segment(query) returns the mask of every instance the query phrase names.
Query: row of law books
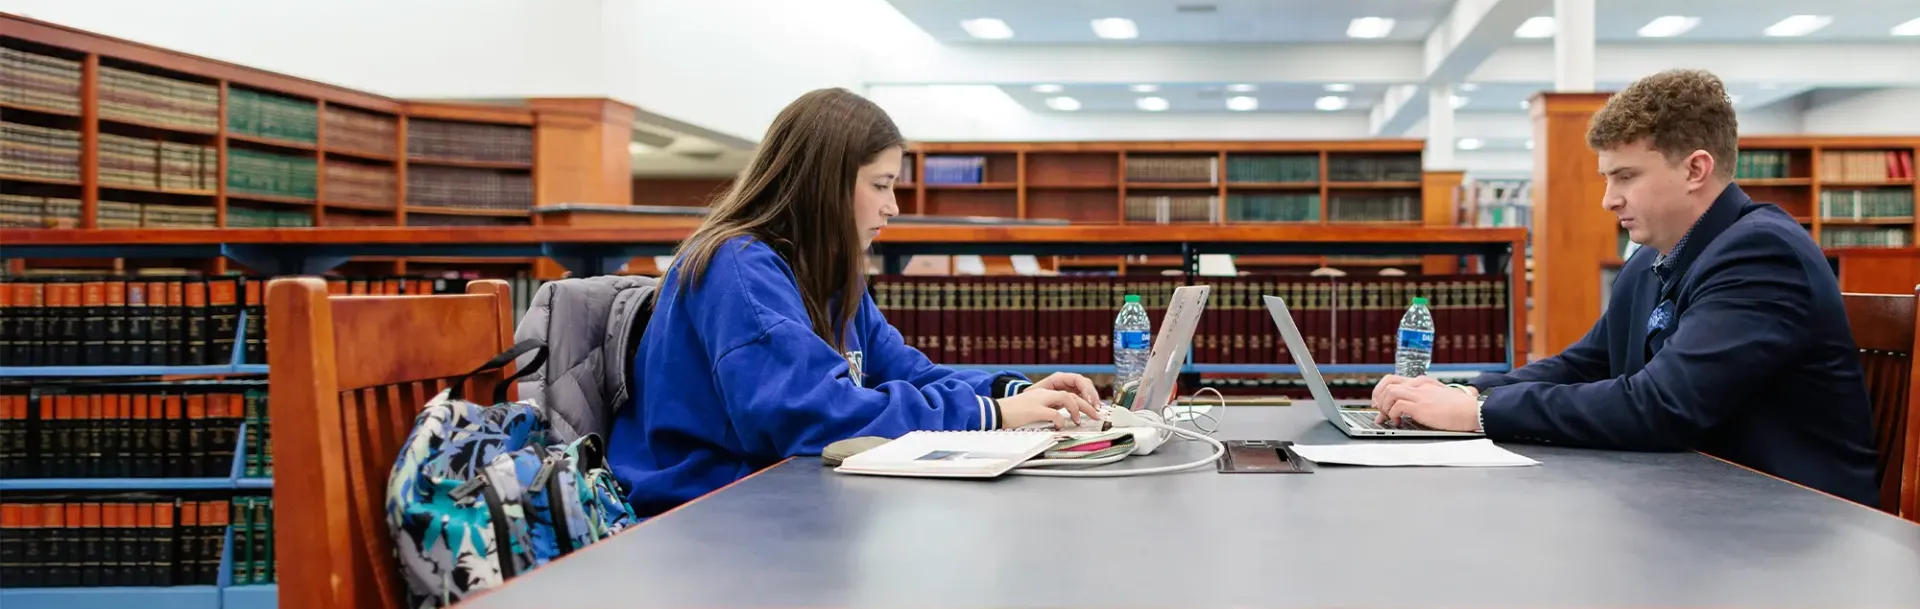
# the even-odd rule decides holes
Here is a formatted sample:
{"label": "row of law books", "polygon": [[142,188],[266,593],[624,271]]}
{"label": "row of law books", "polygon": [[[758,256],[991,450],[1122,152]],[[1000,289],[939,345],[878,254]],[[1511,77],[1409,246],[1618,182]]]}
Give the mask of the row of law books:
{"label": "row of law books", "polygon": [[103,119],[176,128],[208,133],[218,132],[220,95],[216,85],[161,76],[104,65],[99,68],[99,116]]}
{"label": "row of law books", "polygon": [[[1507,282],[1497,275],[1445,275],[1325,278],[1247,275],[1205,279],[1213,291],[1192,342],[1193,361],[1205,364],[1295,364],[1261,297],[1271,295],[1285,299],[1316,363],[1392,364],[1399,320],[1413,297],[1428,297],[1436,325],[1435,363],[1498,363],[1507,361],[1510,308]],[[1156,325],[1180,279],[1082,276],[1045,277],[895,276],[875,276],[870,288],[877,305],[910,345],[943,364],[1111,364],[1113,319],[1127,294],[1139,295]]]}
{"label": "row of law books", "polygon": [[485,124],[423,119],[408,120],[407,133],[408,158],[415,159],[531,164],[533,156],[533,137],[531,128],[522,126]]}
{"label": "row of law books", "polygon": [[331,104],[326,110],[327,150],[332,151],[354,152],[385,157],[396,156],[397,138],[397,119],[392,116],[375,114]]}
{"label": "row of law books", "polygon": [[1910,150],[1876,150],[1872,151],[1823,151],[1818,176],[1824,181],[1870,183],[1894,180],[1911,180],[1915,177],[1914,168],[1914,152]]}
{"label": "row of law books", "polygon": [[135,493],[103,496],[72,495],[41,498],[9,496],[0,505],[0,587],[24,588],[216,586],[232,510],[230,499]]}
{"label": "row of law books", "polygon": [[10,48],[0,47],[0,103],[21,105],[78,115],[81,111],[79,98],[81,89],[82,67],[79,61]]}
{"label": "row of law books", "polygon": [[270,477],[272,466],[265,381],[205,381],[98,383],[94,382],[48,383],[0,386],[0,419],[7,428],[0,432],[0,479],[192,478],[226,478],[231,475],[237,450],[244,453],[243,476]]}
{"label": "row of law books", "polygon": [[[259,277],[178,275],[120,276],[68,275],[7,277],[0,285],[0,366],[178,366],[225,365],[231,362],[235,347],[243,348],[243,362],[265,364],[265,312],[263,304],[264,279]],[[244,335],[236,344],[239,317],[243,308],[249,318]]]}

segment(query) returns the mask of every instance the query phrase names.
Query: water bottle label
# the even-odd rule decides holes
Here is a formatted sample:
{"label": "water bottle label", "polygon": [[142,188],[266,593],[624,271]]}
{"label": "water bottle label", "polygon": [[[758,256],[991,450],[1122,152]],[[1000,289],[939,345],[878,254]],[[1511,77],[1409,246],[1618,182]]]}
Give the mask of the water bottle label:
{"label": "water bottle label", "polygon": [[1403,328],[1399,330],[1398,337],[1399,346],[1403,348],[1410,348],[1428,351],[1433,350],[1433,332]]}
{"label": "water bottle label", "polygon": [[1149,344],[1148,334],[1143,331],[1116,331],[1115,336],[1115,344],[1125,349],[1147,349]]}

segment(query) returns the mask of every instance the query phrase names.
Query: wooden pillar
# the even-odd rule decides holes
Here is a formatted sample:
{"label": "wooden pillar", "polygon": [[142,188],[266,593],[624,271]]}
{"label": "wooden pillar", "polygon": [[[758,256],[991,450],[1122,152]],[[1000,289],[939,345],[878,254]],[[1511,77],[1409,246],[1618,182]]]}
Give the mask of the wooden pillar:
{"label": "wooden pillar", "polygon": [[1531,284],[1532,306],[1528,316],[1532,338],[1530,351],[1536,358],[1557,354],[1586,334],[1601,314],[1601,272],[1604,261],[1617,259],[1618,220],[1601,206],[1606,182],[1599,173],[1597,155],[1585,142],[1591,116],[1605,105],[1610,93],[1542,93],[1532,98],[1530,111],[1534,134],[1532,248],[1534,276]]}
{"label": "wooden pillar", "polygon": [[[1464,171],[1425,171],[1422,177],[1422,218],[1424,227],[1451,227],[1459,225],[1457,192],[1464,180]],[[1458,256],[1430,255],[1423,258],[1423,274],[1450,274],[1459,272]]]}
{"label": "wooden pillar", "polygon": [[[536,207],[573,203],[630,205],[632,201],[631,143],[636,107],[612,100],[601,98],[539,98],[527,102],[535,115],[535,165],[534,186]],[[563,276],[565,271],[556,262],[542,258],[535,265],[536,277],[551,279]],[[534,224],[543,225],[542,215],[535,213]]]}

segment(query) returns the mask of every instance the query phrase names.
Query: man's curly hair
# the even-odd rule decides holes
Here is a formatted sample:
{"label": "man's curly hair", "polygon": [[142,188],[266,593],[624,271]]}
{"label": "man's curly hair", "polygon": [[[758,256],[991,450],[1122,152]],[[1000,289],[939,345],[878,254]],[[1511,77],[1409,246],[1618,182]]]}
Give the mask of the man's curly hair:
{"label": "man's curly hair", "polygon": [[1642,78],[1611,97],[1602,109],[1592,117],[1586,141],[1594,151],[1608,149],[1649,137],[1653,149],[1662,153],[1670,163],[1677,163],[1696,150],[1704,150],[1713,156],[1716,176],[1729,179],[1733,176],[1738,152],[1738,131],[1735,111],[1720,78],[1706,71],[1675,69],[1661,72]]}

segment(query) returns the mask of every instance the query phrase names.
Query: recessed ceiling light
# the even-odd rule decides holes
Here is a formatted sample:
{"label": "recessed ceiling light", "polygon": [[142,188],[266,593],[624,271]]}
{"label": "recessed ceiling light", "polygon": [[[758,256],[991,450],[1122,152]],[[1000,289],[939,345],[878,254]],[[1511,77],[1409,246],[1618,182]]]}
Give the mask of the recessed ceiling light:
{"label": "recessed ceiling light", "polygon": [[1531,100],[1523,100],[1519,102],[1522,109],[1531,109]]}
{"label": "recessed ceiling light", "polygon": [[1258,88],[1252,84],[1231,84],[1226,87],[1228,91],[1237,92],[1252,92]]}
{"label": "recessed ceiling light", "polygon": [[1514,35],[1519,38],[1549,38],[1554,35],[1556,22],[1553,16],[1537,16],[1527,20],[1515,30]]}
{"label": "recessed ceiling light", "polygon": [[1315,105],[1316,109],[1324,111],[1336,111],[1345,109],[1348,105],[1348,101],[1345,97],[1337,96],[1323,96],[1315,100]]}
{"label": "recessed ceiling light", "polygon": [[1643,37],[1668,37],[1677,36],[1694,28],[1700,21],[1700,17],[1680,16],[1669,15],[1656,18],[1640,28],[1637,33]]}
{"label": "recessed ceiling light", "polygon": [[1729,100],[1731,104],[1739,104],[1742,98],[1743,97],[1737,94],[1729,95]]}
{"label": "recessed ceiling light", "polygon": [[1535,148],[1535,140],[1529,138],[1525,143],[1525,147],[1530,150]]}
{"label": "recessed ceiling light", "polygon": [[1005,39],[1013,37],[1013,33],[1010,27],[1002,20],[995,18],[976,18],[961,21],[961,25],[968,34],[976,38],[985,39]]}
{"label": "recessed ceiling light", "polygon": [[1039,93],[1045,93],[1049,94],[1062,92],[1064,89],[1061,85],[1055,84],[1040,84],[1032,86],[1032,91]]}
{"label": "recessed ceiling light", "polygon": [[1470,98],[1460,95],[1452,95],[1450,98],[1450,104],[1452,108],[1457,109],[1461,108],[1468,104]]}
{"label": "recessed ceiling light", "polygon": [[1096,35],[1104,39],[1132,39],[1138,37],[1138,30],[1134,21],[1124,18],[1102,18],[1091,20],[1091,26]]}
{"label": "recessed ceiling light", "polygon": [[1898,36],[1920,36],[1920,18],[1916,18],[1896,26],[1891,29],[1892,34]]}
{"label": "recessed ceiling light", "polygon": [[1154,112],[1168,110],[1169,104],[1165,98],[1155,96],[1150,96],[1136,99],[1136,105],[1140,110]]}
{"label": "recessed ceiling light", "polygon": [[1063,111],[1077,111],[1082,106],[1075,98],[1062,96],[1047,98],[1046,105],[1054,110]]}
{"label": "recessed ceiling light", "polygon": [[1324,86],[1324,89],[1329,92],[1348,92],[1353,91],[1354,87],[1352,84],[1342,83],[1329,83]]}
{"label": "recessed ceiling light", "polygon": [[1250,111],[1258,108],[1258,99],[1248,96],[1237,96],[1227,99],[1227,106],[1230,110],[1239,111]]}
{"label": "recessed ceiling light", "polygon": [[1833,18],[1829,16],[1817,15],[1793,15],[1765,29],[1764,34],[1768,36],[1781,37],[1803,36],[1818,30],[1830,24]]}
{"label": "recessed ceiling light", "polygon": [[1348,36],[1354,38],[1384,38],[1390,33],[1395,23],[1394,19],[1379,17],[1360,17],[1352,20],[1347,31]]}
{"label": "recessed ceiling light", "polygon": [[646,153],[655,150],[654,148],[645,144],[638,142],[630,142],[629,147],[630,154],[636,155]]}
{"label": "recessed ceiling light", "polygon": [[1478,90],[1478,85],[1471,83],[1460,83],[1455,87],[1458,91],[1467,92],[1472,92]]}
{"label": "recessed ceiling light", "polygon": [[1130,87],[1130,90],[1137,93],[1149,93],[1159,91],[1159,86],[1152,84],[1135,84]]}
{"label": "recessed ceiling light", "polygon": [[1457,147],[1462,150],[1475,150],[1479,149],[1484,145],[1483,141],[1477,138],[1462,138],[1457,141]]}

